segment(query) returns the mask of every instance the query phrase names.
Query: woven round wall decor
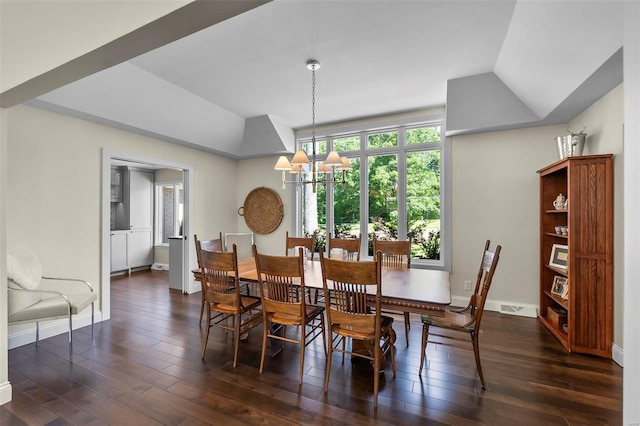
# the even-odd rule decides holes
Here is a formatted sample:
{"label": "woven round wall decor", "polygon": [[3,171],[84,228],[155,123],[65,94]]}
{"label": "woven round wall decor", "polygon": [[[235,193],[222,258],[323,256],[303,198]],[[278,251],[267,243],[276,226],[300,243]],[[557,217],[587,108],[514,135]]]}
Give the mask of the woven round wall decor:
{"label": "woven round wall decor", "polygon": [[258,234],[268,234],[274,231],[280,224],[284,215],[283,210],[283,204],[279,195],[275,190],[265,187],[258,187],[249,192],[245,200],[243,206],[238,209],[238,214],[243,216],[248,227],[254,232]]}

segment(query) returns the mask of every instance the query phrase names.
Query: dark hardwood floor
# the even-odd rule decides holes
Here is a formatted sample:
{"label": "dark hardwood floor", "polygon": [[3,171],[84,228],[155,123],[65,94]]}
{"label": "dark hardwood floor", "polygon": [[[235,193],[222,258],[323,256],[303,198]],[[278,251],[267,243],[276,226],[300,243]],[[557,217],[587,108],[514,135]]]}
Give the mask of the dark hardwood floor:
{"label": "dark hardwood floor", "polygon": [[480,340],[482,361],[488,388],[483,391],[476,373],[473,352],[429,345],[427,369],[419,376],[421,324],[417,315],[411,315],[410,348],[405,347],[401,315],[397,317],[396,379],[388,368],[381,380],[378,410],[373,410],[372,371],[363,365],[340,364],[340,355],[335,356],[328,395],[323,392],[325,359],[320,338],[307,348],[304,384],[298,387],[298,346],[289,344],[277,357],[267,359],[264,374],[259,373],[262,328],[252,329],[248,341],[242,341],[237,369],[232,368],[232,340],[219,329],[212,329],[204,362],[200,356],[204,328],[198,326],[200,294],[186,295],[168,288],[167,271],[147,271],[112,279],[112,319],[96,326],[93,343],[89,326],[74,332],[74,363],[68,361],[66,334],[43,340],[37,350],[34,343],[9,351],[9,378],[13,388],[13,401],[0,407],[0,425],[136,425],[159,424],[181,425],[310,424],[585,425],[616,425],[622,423],[622,368],[610,360],[567,353],[537,320],[485,312]]}

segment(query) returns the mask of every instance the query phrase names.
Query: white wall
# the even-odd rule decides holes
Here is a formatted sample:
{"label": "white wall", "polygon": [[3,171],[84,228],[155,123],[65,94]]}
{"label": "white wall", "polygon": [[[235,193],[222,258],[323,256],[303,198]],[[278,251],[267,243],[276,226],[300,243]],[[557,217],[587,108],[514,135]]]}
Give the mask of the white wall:
{"label": "white wall", "polygon": [[[194,170],[193,189],[195,198],[193,231],[201,235],[215,235],[221,230],[235,230],[237,225],[235,211],[224,206],[235,206],[237,195],[235,178],[221,180],[221,176],[236,176],[237,161],[115,129],[26,106],[18,106],[8,110],[9,131],[8,138],[8,156],[11,160],[8,165],[7,212],[8,229],[6,235],[8,249],[24,246],[29,247],[40,257],[45,273],[56,276],[81,276],[96,285],[99,294],[104,283],[100,282],[101,239],[100,230],[101,206],[101,152],[103,148],[131,154],[136,157],[151,155],[155,159],[165,159],[170,163],[190,164]],[[31,325],[9,327],[9,335]],[[194,256],[190,267],[195,267],[197,263]]]}
{"label": "white wall", "polygon": [[0,2],[0,35],[2,56],[0,87],[2,92],[76,58],[126,34],[191,2],[191,0],[164,0],[155,2],[144,1],[90,2],[90,6],[82,7],[81,2],[71,1],[4,1]]}
{"label": "white wall", "polygon": [[284,207],[284,214],[282,222],[276,230],[269,234],[264,235],[254,234],[254,240],[260,252],[277,255],[283,255],[285,251],[285,231],[293,232],[295,228],[295,220],[292,215],[293,197],[293,188],[289,185],[282,190],[281,172],[274,169],[278,156],[239,161],[237,172],[237,198],[235,206],[231,207],[236,215],[238,232],[251,232],[242,216],[237,215],[238,208],[243,205],[246,197],[250,191],[257,187],[265,186],[275,190],[281,197]]}
{"label": "white wall", "polygon": [[[4,92],[27,81],[49,70],[149,22],[183,5],[185,1],[109,3],[100,4],[93,2],[90,8],[78,7],[79,2],[48,2],[13,2],[1,1],[0,6],[0,50],[2,57],[0,64],[0,92]],[[9,118],[7,110],[2,109],[0,116],[0,307],[5,312],[7,300],[6,279],[6,239],[7,173],[7,155]],[[0,322],[0,405],[11,400],[11,386],[8,381],[7,352],[8,330],[5,317]],[[77,22],[92,22],[91,31],[87,31],[86,27]]]}
{"label": "white wall", "polygon": [[585,126],[588,135],[585,145],[584,154],[614,153],[614,289],[614,342],[619,348],[623,347],[624,313],[624,191],[624,161],[623,138],[623,124],[624,112],[623,85],[621,84],[569,123],[569,127],[572,132],[577,132]]}
{"label": "white wall", "polygon": [[529,314],[535,315],[535,308],[538,304],[539,186],[537,170],[558,160],[554,138],[566,131],[566,126],[560,125],[452,137],[452,273],[451,278],[452,296],[468,300],[470,292],[464,291],[463,284],[466,279],[474,283],[485,240],[490,239],[493,245],[500,244],[502,248],[501,258],[493,280],[489,300],[528,307]]}
{"label": "white wall", "polygon": [[615,276],[614,285],[614,296],[617,308],[614,307],[614,344],[622,348],[623,314],[622,304],[623,296],[623,186],[622,147],[623,87],[620,85],[566,125],[547,126],[453,137],[452,143],[452,230],[452,296],[456,301],[468,299],[470,293],[463,290],[464,280],[474,281],[482,247],[486,239],[502,246],[503,250],[489,296],[489,306],[494,309],[503,304],[535,307],[539,305],[538,261],[539,253],[539,183],[537,170],[558,160],[555,137],[566,134],[568,128],[577,133],[584,125],[588,134],[584,154],[614,153],[615,250],[614,255]]}

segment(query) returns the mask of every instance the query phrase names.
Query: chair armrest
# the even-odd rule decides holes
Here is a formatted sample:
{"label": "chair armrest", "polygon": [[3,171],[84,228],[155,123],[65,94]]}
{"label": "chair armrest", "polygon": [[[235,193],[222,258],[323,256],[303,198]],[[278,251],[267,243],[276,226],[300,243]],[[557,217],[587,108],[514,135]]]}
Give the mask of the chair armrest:
{"label": "chair armrest", "polygon": [[91,284],[85,280],[73,278],[48,277],[43,276],[41,280],[60,281],[64,281],[68,282],[81,283],[85,284],[89,289],[92,293],[94,290]]}
{"label": "chair armrest", "polygon": [[58,291],[49,290],[35,289],[32,290],[30,289],[14,288],[8,287],[8,291],[18,292],[31,293],[39,293],[45,295],[52,295],[60,297],[64,299],[70,307],[71,303],[69,297],[62,293]]}

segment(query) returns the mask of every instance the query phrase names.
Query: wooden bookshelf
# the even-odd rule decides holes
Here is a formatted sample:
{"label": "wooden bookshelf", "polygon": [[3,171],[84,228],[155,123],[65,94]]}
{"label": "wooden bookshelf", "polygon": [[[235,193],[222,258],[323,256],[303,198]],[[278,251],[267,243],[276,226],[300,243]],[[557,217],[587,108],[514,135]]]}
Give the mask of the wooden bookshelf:
{"label": "wooden bookshelf", "polygon": [[[539,319],[563,345],[569,351],[589,354],[611,358],[613,329],[613,154],[571,157],[554,163],[538,171],[540,178],[540,304]],[[549,265],[554,244],[567,246],[566,269]],[[567,333],[562,328],[562,324],[554,325],[547,316],[548,308],[561,307],[567,311]],[[551,289],[555,276],[566,277],[569,287],[568,300],[562,299],[559,295],[552,293]],[[553,203],[560,192],[567,197],[567,209],[555,209]],[[562,235],[555,232],[555,226],[568,226],[568,235]]]}

